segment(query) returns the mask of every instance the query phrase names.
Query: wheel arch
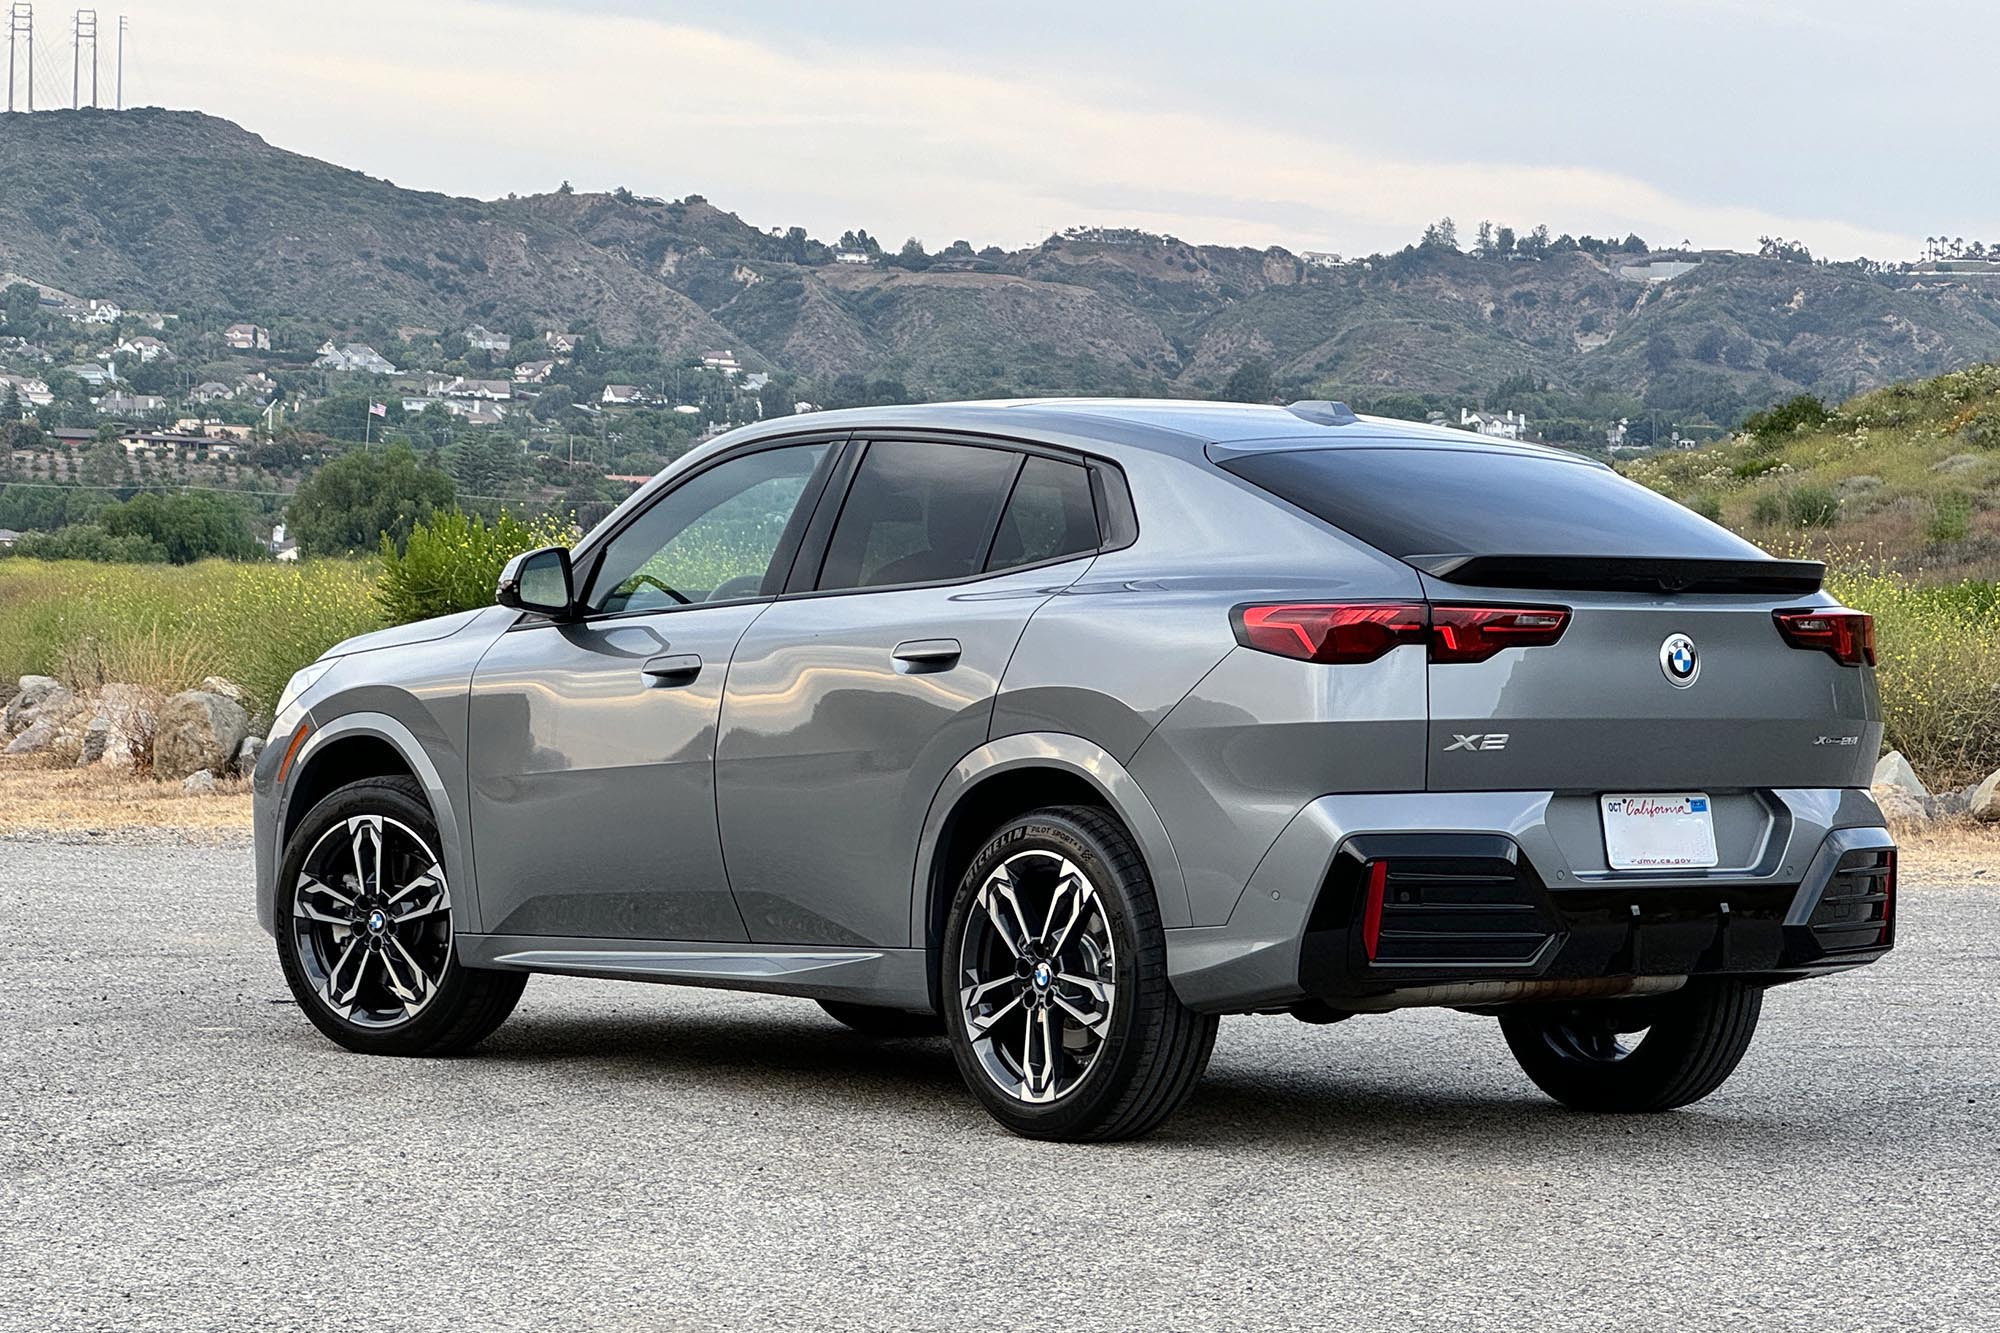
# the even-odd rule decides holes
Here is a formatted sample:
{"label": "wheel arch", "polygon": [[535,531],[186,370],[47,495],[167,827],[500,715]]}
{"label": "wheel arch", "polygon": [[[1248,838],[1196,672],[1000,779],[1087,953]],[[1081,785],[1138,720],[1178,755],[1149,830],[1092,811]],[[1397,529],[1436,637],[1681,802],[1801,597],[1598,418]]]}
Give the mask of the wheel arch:
{"label": "wheel arch", "polygon": [[407,725],[386,713],[360,712],[341,715],[314,729],[299,751],[278,812],[275,863],[281,863],[291,835],[313,806],[339,787],[371,777],[410,776],[422,787],[442,844],[440,849],[463,931],[478,929],[477,893],[473,888],[470,849],[458,820],[451,792],[433,759]]}
{"label": "wheel arch", "polygon": [[1138,845],[1155,889],[1164,926],[1190,925],[1192,914],[1184,878],[1165,825],[1138,783],[1111,754],[1084,738],[1060,733],[1025,733],[995,739],[962,758],[934,796],[919,842],[912,896],[911,941],[928,950],[936,949],[958,875],[991,830],[1014,816],[1042,806],[1081,803],[1101,806],[1121,820]]}

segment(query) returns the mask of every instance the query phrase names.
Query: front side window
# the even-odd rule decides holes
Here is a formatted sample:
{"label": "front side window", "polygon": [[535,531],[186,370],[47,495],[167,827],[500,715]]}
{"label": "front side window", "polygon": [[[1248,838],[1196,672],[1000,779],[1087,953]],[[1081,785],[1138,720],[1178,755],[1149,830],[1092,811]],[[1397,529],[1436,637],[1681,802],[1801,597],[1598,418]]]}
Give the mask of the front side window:
{"label": "front side window", "polygon": [[896,586],[975,576],[982,570],[1022,457],[1011,451],[981,447],[907,441],[870,442],[853,481],[830,540],[817,587],[823,590]]}
{"label": "front side window", "polygon": [[772,561],[808,483],[830,446],[821,443],[764,450],[714,465],[667,494],[611,541],[597,570],[587,602],[591,611],[611,613],[662,610],[694,603],[732,601],[776,591],[765,587]]}

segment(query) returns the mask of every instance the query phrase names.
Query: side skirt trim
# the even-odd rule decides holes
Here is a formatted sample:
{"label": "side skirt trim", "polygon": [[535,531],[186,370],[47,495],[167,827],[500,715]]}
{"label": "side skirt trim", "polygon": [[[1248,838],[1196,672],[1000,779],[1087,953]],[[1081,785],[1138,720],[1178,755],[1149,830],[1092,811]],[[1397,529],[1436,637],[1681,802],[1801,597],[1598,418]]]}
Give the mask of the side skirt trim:
{"label": "side skirt trim", "polygon": [[458,941],[460,960],[469,967],[692,985],[880,1005],[926,1012],[931,1010],[925,951],[899,948],[830,950],[822,946],[744,948],[742,944],[500,935],[460,935]]}

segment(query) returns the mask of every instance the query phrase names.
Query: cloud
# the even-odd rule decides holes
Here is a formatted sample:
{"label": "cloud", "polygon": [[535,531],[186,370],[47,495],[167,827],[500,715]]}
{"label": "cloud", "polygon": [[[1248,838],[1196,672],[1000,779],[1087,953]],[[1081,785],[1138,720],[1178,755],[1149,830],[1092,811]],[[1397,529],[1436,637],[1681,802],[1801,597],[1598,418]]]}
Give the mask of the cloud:
{"label": "cloud", "polygon": [[763,225],[800,223],[822,237],[861,225],[893,244],[903,236],[1023,244],[1069,223],[1140,226],[1206,242],[1363,252],[1407,243],[1427,220],[1450,213],[1466,227],[1483,216],[1528,226],[1743,247],[1770,233],[1803,239],[1824,254],[1907,255],[1917,238],[1828,218],[1694,200],[1617,171],[1547,165],[1409,160],[1343,141],[1336,135],[1191,113],[1166,94],[1128,82],[1050,83],[1028,70],[978,69],[871,49],[798,48],[639,17],[547,13],[462,0],[348,0],[335,10],[259,7],[255,23],[222,0],[176,0],[145,27],[152,86],[169,102],[224,113],[274,141],[414,186],[483,195],[552,188],[557,180],[671,195],[697,191]]}

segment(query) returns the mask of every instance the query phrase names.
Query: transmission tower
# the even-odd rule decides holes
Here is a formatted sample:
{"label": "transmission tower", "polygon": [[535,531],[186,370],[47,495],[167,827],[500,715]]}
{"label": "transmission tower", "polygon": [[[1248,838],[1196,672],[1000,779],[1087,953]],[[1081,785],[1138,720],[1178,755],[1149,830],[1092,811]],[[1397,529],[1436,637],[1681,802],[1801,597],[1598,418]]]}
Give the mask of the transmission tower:
{"label": "transmission tower", "polygon": [[26,110],[32,112],[34,108],[34,69],[32,5],[23,0],[17,0],[8,11],[8,70],[7,109],[10,113],[16,110],[16,71],[18,55],[25,55],[27,82]]}
{"label": "transmission tower", "polygon": [[83,104],[81,97],[81,54],[86,41],[91,51],[91,84],[90,105],[95,108],[98,103],[98,59],[97,18],[95,9],[79,9],[75,14],[73,26],[73,109],[80,109]]}
{"label": "transmission tower", "polygon": [[116,109],[123,110],[123,77],[125,37],[128,26],[127,16],[121,14],[118,18],[116,53]]}

